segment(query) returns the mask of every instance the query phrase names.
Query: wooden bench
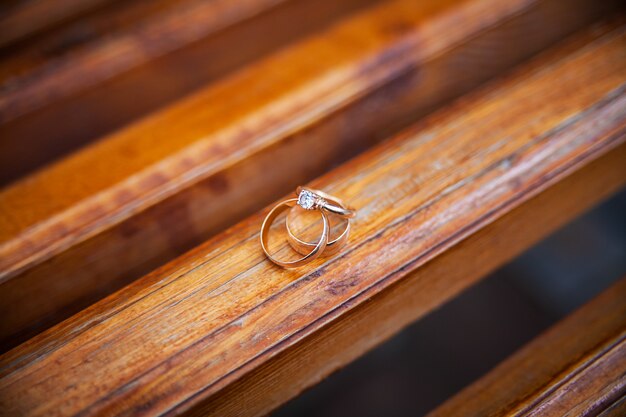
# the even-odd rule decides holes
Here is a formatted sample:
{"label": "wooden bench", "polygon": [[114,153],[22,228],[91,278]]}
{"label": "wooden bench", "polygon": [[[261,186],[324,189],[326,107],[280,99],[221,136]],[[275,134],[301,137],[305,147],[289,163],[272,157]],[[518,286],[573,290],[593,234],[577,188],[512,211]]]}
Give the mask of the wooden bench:
{"label": "wooden bench", "polygon": [[[595,16],[599,2],[586,1],[573,11],[565,1],[422,2],[406,0],[380,3],[216,82],[211,83],[190,97],[119,131],[3,190],[0,194],[0,253],[0,314],[5,318],[0,327],[0,344],[6,348],[67,317],[180,254],[293,189],[295,184],[305,183],[427,113],[431,109],[502,72]],[[46,140],[55,146],[58,141],[47,134],[58,130],[55,116],[52,125],[28,122],[30,126],[44,129]],[[0,143],[17,144],[26,139],[8,126]],[[534,30],[546,20],[557,19],[567,8],[568,19],[559,26]],[[280,171],[265,169],[274,159],[288,156]],[[7,148],[0,151],[6,162],[21,159]],[[78,105],[107,102],[88,95]],[[39,149],[34,142],[23,149]],[[117,100],[128,101],[122,92]],[[102,113],[96,109],[87,116]]]}
{"label": "wooden bench", "polygon": [[[43,22],[30,36],[17,29],[0,39],[15,48],[0,73],[13,87],[0,92],[1,152],[6,182],[22,176],[0,191],[0,336],[5,352],[0,358],[0,415],[163,415],[167,414],[264,415],[388,338],[624,186],[626,179],[626,26],[614,3],[579,1],[574,9],[567,1],[351,1],[338,6],[329,1],[174,2],[161,0],[159,5],[94,2],[92,12],[66,10],[70,23]],[[564,407],[583,412],[620,410],[624,386],[618,365],[623,360],[624,286],[622,282],[432,413],[477,415],[510,412],[558,412]],[[305,183],[341,196],[359,209],[349,243],[340,253],[295,270],[282,270],[265,259],[257,235],[268,205]],[[132,74],[148,74],[166,63],[181,66],[164,78],[145,78],[145,86],[183,76],[203,51],[190,81],[123,106]],[[104,32],[53,59],[36,53],[35,40],[62,38],[84,19]],[[97,104],[95,131],[51,123],[76,108]],[[30,173],[25,172],[58,156],[44,149],[68,133],[67,152],[107,132],[102,138]],[[546,349],[570,341],[577,325],[585,336],[556,363],[545,364]],[[544,369],[525,385],[505,390],[493,381],[511,380],[531,366]],[[209,75],[202,70],[216,53],[245,44],[241,54],[229,55]],[[567,387],[575,385],[586,401],[573,403]],[[146,36],[158,36],[152,55],[144,53]],[[248,45],[250,34],[273,33],[257,45]],[[127,25],[130,18],[145,22],[146,32]],[[19,153],[42,142],[48,143],[39,153]],[[608,367],[614,372],[598,380],[595,375]],[[305,26],[293,24],[313,13]],[[117,50],[126,41],[136,49]],[[286,255],[286,245],[272,247]],[[196,16],[187,25],[181,16]],[[97,61],[101,72],[89,71]]]}

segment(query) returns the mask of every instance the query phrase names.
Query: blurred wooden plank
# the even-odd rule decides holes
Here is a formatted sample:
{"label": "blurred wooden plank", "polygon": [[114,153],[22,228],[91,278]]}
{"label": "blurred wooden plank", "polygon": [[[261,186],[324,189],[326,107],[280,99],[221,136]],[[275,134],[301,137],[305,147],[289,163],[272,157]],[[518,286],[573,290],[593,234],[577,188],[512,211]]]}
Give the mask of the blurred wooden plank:
{"label": "blurred wooden plank", "polygon": [[[44,35],[5,52],[0,67],[0,80],[3,85],[0,103],[0,121],[5,122],[36,109],[57,101],[74,92],[79,91],[138,65],[202,39],[241,21],[274,7],[286,0],[238,0],[227,2],[220,0],[201,1],[193,0],[174,1],[170,0],[141,0],[133,2],[114,2],[108,7],[66,24]],[[13,19],[9,14],[6,19]]]}
{"label": "blurred wooden plank", "polygon": [[[0,98],[0,121],[5,122],[36,109],[58,101],[68,95],[169,52],[173,51],[274,6],[282,0],[257,0],[224,2],[219,0],[203,2],[188,0],[177,2],[170,0],[141,0],[134,2],[114,2],[109,7],[66,24],[51,32],[5,52],[0,67],[0,80],[3,86]],[[32,7],[37,4],[25,4]],[[13,19],[9,14],[6,19]]]}
{"label": "blurred wooden plank", "polygon": [[61,415],[124,414],[158,415],[191,412],[218,415],[257,415],[267,412],[391,333],[389,314],[399,312],[398,326],[411,316],[423,314],[478,279],[485,269],[497,266],[568,219],[623,186],[626,180],[623,162],[626,152],[626,32],[620,25],[598,37],[597,28],[499,82],[431,116],[408,131],[329,173],[311,184],[345,198],[359,209],[349,245],[333,259],[321,259],[299,270],[284,270],[270,263],[259,249],[258,232],[265,211],[254,215],[174,261],[0,357],[0,396],[5,413],[39,415],[54,410]]}
{"label": "blurred wooden plank", "polygon": [[623,279],[598,297],[534,340],[490,372],[430,413],[429,417],[444,416],[489,416],[512,415],[545,416],[595,416],[606,411],[607,416],[623,407],[623,401],[626,394],[626,305],[626,279]]}
{"label": "blurred wooden plank", "polygon": [[[0,313],[5,318],[0,324],[0,346],[14,346],[30,334],[65,317],[165,262],[294,188],[362,150],[445,101],[464,92],[530,55],[589,17],[594,1],[576,10],[557,26],[543,23],[569,7],[567,1],[505,2],[478,0],[454,4],[400,0],[382,4],[260,62],[139,123],[132,126],[0,192]],[[596,37],[608,28],[598,27]]]}
{"label": "blurred wooden plank", "polygon": [[13,4],[5,4],[0,12],[0,48],[4,47],[13,42],[40,32],[53,26],[63,21],[107,3],[109,3],[114,0],[24,0],[20,1],[13,1]]}
{"label": "blurred wooden plank", "polygon": [[346,15],[371,3],[376,0],[348,0],[340,2],[328,0],[183,0],[142,0],[130,2],[116,2],[109,7],[36,38],[26,46],[20,45],[0,60],[0,122],[0,186],[70,151],[170,103],[272,51],[317,31]]}

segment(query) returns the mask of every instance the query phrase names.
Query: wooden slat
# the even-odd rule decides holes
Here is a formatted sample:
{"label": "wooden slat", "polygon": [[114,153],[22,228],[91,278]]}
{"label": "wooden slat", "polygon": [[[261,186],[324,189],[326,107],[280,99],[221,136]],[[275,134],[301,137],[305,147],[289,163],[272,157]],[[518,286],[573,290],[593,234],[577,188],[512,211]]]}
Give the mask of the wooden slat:
{"label": "wooden slat", "polygon": [[[588,189],[602,190],[603,197],[616,190],[616,184],[624,184],[623,162],[626,150],[598,159],[475,233],[376,295],[372,302],[361,303],[334,321],[274,356],[195,407],[190,414],[197,415],[263,415],[296,396],[328,375],[356,359],[412,322],[420,318],[545,237],[597,202],[588,195]],[[248,399],[241,404],[241,397]]]}
{"label": "wooden slat", "polygon": [[603,412],[609,414],[624,406],[620,402],[626,393],[626,277],[595,299],[534,340],[490,372],[430,413],[429,417],[446,416],[490,416],[513,415],[542,416],[595,416]]}
{"label": "wooden slat", "polygon": [[[262,61],[141,122],[134,125],[0,192],[0,314],[5,318],[0,325],[1,346],[12,346],[40,327],[49,325],[91,303],[184,251],[298,185],[304,183],[438,105],[506,69],[588,19],[598,2],[585,2],[568,14],[562,12],[570,9],[568,1],[513,1],[478,0],[453,2],[399,0],[383,3]],[[545,19],[558,19],[559,25],[544,25]]]}
{"label": "wooden slat", "polygon": [[[48,104],[54,103],[74,92],[80,91],[103,80],[210,35],[232,24],[263,11],[280,2],[280,0],[221,1],[217,0],[202,2],[191,0],[176,2],[169,0],[146,1],[141,0],[136,2],[115,2],[103,10],[69,23],[22,46],[5,52],[0,68],[0,81],[3,87],[0,97],[0,121],[6,122]],[[23,6],[33,8],[41,6],[31,1]],[[4,18],[11,21],[16,19],[10,14]]]}
{"label": "wooden slat", "polygon": [[13,0],[14,4],[2,5],[3,10],[0,10],[0,48],[8,45],[25,37],[31,36],[53,26],[58,23],[112,1],[111,0]]}
{"label": "wooden slat", "polygon": [[[389,293],[408,303],[396,305],[402,314],[423,314],[478,278],[473,270],[496,266],[580,211],[624,185],[626,178],[623,162],[626,152],[626,29],[612,25],[586,33],[514,75],[430,117],[407,132],[344,165],[311,184],[345,198],[359,209],[349,244],[339,255],[294,271],[278,268],[265,258],[259,248],[258,232],[265,210],[249,218],[188,253],[1,357],[0,396],[5,413],[39,415],[55,410],[58,414],[157,415],[194,411],[217,415],[258,415],[268,411],[344,363],[354,354],[388,335]],[[318,368],[306,365],[321,359],[327,364]],[[409,313],[409,301],[423,301],[412,306],[418,313]]]}
{"label": "wooden slat", "polygon": [[622,164],[625,154],[625,150],[597,160],[483,228],[376,295],[372,302],[361,303],[324,327],[271,358],[195,407],[190,414],[197,415],[262,415],[297,395],[326,376],[356,359],[412,322],[420,318],[520,253],[594,204],[587,191],[591,189],[601,190],[595,197],[605,196],[615,190],[616,184],[624,182]]}
{"label": "wooden slat", "polygon": [[142,0],[137,2],[116,2],[106,9],[36,38],[28,45],[7,53],[0,62],[0,122],[0,184],[4,184],[37,167],[190,93],[209,82],[219,78],[272,51],[321,29],[355,10],[365,7],[375,0],[348,0],[340,2],[328,0],[210,0]]}

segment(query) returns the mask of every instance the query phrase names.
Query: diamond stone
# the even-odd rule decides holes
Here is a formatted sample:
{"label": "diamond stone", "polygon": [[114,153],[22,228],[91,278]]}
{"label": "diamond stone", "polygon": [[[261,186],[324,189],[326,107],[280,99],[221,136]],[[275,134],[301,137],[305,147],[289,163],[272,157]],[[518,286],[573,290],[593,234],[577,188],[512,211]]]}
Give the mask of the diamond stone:
{"label": "diamond stone", "polygon": [[299,195],[298,200],[298,205],[299,205],[303,208],[309,210],[313,209],[315,206],[316,200],[316,196],[312,193],[311,192],[306,190],[302,190]]}

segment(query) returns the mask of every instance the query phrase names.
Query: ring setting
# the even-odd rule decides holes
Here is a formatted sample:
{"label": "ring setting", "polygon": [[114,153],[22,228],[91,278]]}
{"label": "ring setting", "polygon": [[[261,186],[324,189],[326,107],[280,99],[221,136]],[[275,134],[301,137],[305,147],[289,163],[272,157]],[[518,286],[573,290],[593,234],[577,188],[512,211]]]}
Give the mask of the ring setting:
{"label": "ring setting", "polygon": [[[350,219],[356,215],[356,211],[341,200],[322,191],[304,187],[298,187],[296,191],[297,198],[288,199],[280,202],[270,210],[263,222],[260,235],[261,246],[266,256],[274,263],[285,268],[296,268],[317,259],[323,253],[327,255],[334,255],[346,244],[350,230]],[[320,213],[323,225],[322,232],[318,240],[314,242],[308,242],[297,237],[289,226],[288,218],[285,219],[288,243],[295,251],[304,256],[294,261],[283,261],[270,254],[268,250],[268,237],[269,231],[276,218],[283,212],[297,206],[305,210],[315,210]],[[329,216],[339,218],[346,223],[338,237],[330,240],[330,227]]]}
{"label": "ring setting", "polygon": [[299,194],[297,204],[303,208],[307,210],[313,210],[320,202],[317,196],[311,192],[307,190],[302,190]]}

